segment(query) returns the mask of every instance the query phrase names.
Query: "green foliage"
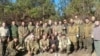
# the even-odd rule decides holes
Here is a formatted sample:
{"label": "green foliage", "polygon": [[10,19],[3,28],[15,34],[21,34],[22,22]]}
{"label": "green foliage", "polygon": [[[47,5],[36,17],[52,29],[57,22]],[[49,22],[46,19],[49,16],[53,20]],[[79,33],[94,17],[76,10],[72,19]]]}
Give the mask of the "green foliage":
{"label": "green foliage", "polygon": [[25,20],[30,18],[33,19],[42,19],[40,20],[44,19],[48,19],[53,15],[55,18],[56,16],[55,17],[56,13],[54,6],[54,4],[50,1],[52,0],[17,0],[16,3],[12,3],[7,0],[5,3],[1,2],[0,5],[0,18],[3,19],[8,18],[6,19],[10,18],[11,20],[15,19],[16,20]]}
{"label": "green foliage", "polygon": [[95,16],[99,18],[97,19],[100,19],[100,0],[95,0],[95,6],[94,10],[97,10],[95,12]]}
{"label": "green foliage", "polygon": [[95,6],[95,4],[94,4],[95,0],[72,0],[68,7],[64,10],[66,15],[68,16],[72,16],[77,14],[82,16],[87,15],[94,15],[94,13],[92,13],[92,9],[94,5]]}
{"label": "green foliage", "polygon": [[[47,19],[60,20],[58,19],[63,18],[67,16],[73,16],[77,14],[81,16],[96,15],[94,16],[100,17],[100,12],[99,14],[100,10],[100,0],[71,0],[71,1],[68,6],[64,9],[62,8],[64,7],[59,8],[60,11],[62,9],[63,10],[65,15],[62,16],[62,18],[59,14],[61,13],[56,11],[55,10],[55,5],[50,1],[52,0],[17,0],[16,3],[9,2],[11,1],[9,0],[0,0],[0,20],[9,20],[10,18],[10,22],[12,20],[28,20],[29,18],[32,19],[38,20],[42,20],[46,19],[47,21]],[[58,3],[63,6],[63,5],[67,4],[65,2],[68,0],[59,0],[62,2]]]}

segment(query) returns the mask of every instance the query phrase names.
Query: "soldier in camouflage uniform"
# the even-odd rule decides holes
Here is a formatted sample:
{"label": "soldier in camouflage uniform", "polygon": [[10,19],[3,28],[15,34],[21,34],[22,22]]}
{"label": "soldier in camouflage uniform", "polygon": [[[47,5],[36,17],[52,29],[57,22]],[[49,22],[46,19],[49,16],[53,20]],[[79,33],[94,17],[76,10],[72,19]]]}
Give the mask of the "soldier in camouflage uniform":
{"label": "soldier in camouflage uniform", "polygon": [[28,25],[28,29],[30,33],[33,32],[34,28],[33,23],[30,21]]}
{"label": "soldier in camouflage uniform", "polygon": [[46,35],[43,35],[43,37],[40,41],[40,48],[42,52],[44,52],[48,50],[49,46],[49,40]]}
{"label": "soldier in camouflage uniform", "polygon": [[76,15],[74,20],[75,24],[79,25],[80,21],[80,17],[79,19],[77,15]]}
{"label": "soldier in camouflage uniform", "polygon": [[78,26],[76,25],[75,24],[73,19],[70,19],[70,24],[68,26],[68,30],[67,35],[71,41],[74,47],[74,50],[77,51],[77,40],[78,30]]}
{"label": "soldier in camouflage uniform", "polygon": [[18,28],[15,21],[12,21],[11,28],[10,26],[11,34],[12,40],[14,38],[18,38]]}
{"label": "soldier in camouflage uniform", "polygon": [[93,41],[91,37],[92,29],[92,25],[89,19],[87,17],[85,20],[84,29],[83,27],[84,33],[84,46],[87,50],[87,53],[91,53],[92,51],[92,45]]}
{"label": "soldier in camouflage uniform", "polygon": [[61,21],[59,21],[58,24],[58,33],[62,33],[63,31],[64,26],[63,26]]}
{"label": "soldier in camouflage uniform", "polygon": [[6,52],[6,56],[16,56],[18,53],[19,47],[19,43],[17,38],[14,38],[10,43],[9,41]]}
{"label": "soldier in camouflage uniform", "polygon": [[67,34],[67,28],[68,24],[66,19],[64,19],[63,22],[63,34]]}
{"label": "soldier in camouflage uniform", "polygon": [[53,26],[52,24],[52,31],[53,33],[56,32],[58,33],[59,30],[57,22],[55,21]]}
{"label": "soldier in camouflage uniform", "polygon": [[78,39],[79,43],[79,50],[81,50],[83,46],[84,34],[84,29],[83,31],[84,25],[83,21],[80,21],[79,28],[79,35]]}
{"label": "soldier in camouflage uniform", "polygon": [[28,54],[32,55],[33,53],[35,56],[35,53],[36,55],[39,49],[39,45],[35,38],[33,37],[32,37],[27,44],[27,46]]}
{"label": "soldier in camouflage uniform", "polygon": [[66,50],[68,55],[69,52],[70,54],[70,47],[71,43],[68,37],[67,38],[65,34],[62,34],[61,39],[59,41],[59,49],[61,53],[63,50]]}
{"label": "soldier in camouflage uniform", "polygon": [[43,25],[43,21],[39,21],[39,23],[40,33],[39,37],[40,36],[43,34],[43,27],[42,29]]}
{"label": "soldier in camouflage uniform", "polygon": [[48,29],[49,27],[48,35],[50,36],[52,33],[52,20],[48,20]]}
{"label": "soldier in camouflage uniform", "polygon": [[84,38],[83,34],[83,30],[82,30],[84,26],[83,23],[82,19],[78,18],[78,16],[75,16],[75,21],[74,19],[76,26],[77,24],[78,30],[77,35],[78,33],[77,37],[79,46],[79,50],[83,49],[82,48],[83,42],[83,36]]}
{"label": "soldier in camouflage uniform", "polygon": [[47,23],[44,23],[42,28],[43,32],[43,34],[48,34],[50,29],[49,28]]}
{"label": "soldier in camouflage uniform", "polygon": [[42,27],[40,27],[38,22],[37,22],[34,29],[34,34],[37,39],[37,35],[38,36],[42,35]]}
{"label": "soldier in camouflage uniform", "polygon": [[57,39],[60,40],[62,35],[60,32],[58,35],[57,33]]}
{"label": "soldier in camouflage uniform", "polygon": [[43,25],[43,21],[39,21],[39,26],[42,27]]}
{"label": "soldier in camouflage uniform", "polygon": [[27,27],[25,26],[25,22],[21,22],[21,26],[18,27],[18,32],[20,45],[23,47],[25,47],[24,39],[25,39],[28,34],[28,32],[29,32]]}

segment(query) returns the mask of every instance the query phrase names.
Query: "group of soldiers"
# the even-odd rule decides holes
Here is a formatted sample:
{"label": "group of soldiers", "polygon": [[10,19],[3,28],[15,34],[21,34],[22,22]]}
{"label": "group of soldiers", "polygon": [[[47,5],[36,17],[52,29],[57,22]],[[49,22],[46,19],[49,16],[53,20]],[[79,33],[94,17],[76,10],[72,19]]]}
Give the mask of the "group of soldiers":
{"label": "group of soldiers", "polygon": [[8,26],[7,27],[6,22],[2,22],[2,24],[0,28],[0,56],[15,56],[20,52],[26,51],[30,56],[35,55],[38,53],[43,52],[47,52],[51,53],[56,52],[61,52],[59,53],[65,52],[69,55],[72,51],[74,52],[78,52],[76,51],[83,49],[88,53],[91,54],[93,49],[92,28],[93,30],[95,20],[96,20],[95,16],[91,16],[90,18],[86,17],[85,19],[82,19],[77,16],[73,17],[75,18],[70,18],[69,21],[65,19],[61,21],[62,20],[58,21],[55,21],[49,20],[45,22],[43,21],[38,21],[33,24],[33,22],[32,21],[28,22],[28,26],[23,20],[21,23],[21,25],[16,25],[17,22],[13,21],[12,21],[10,26]]}

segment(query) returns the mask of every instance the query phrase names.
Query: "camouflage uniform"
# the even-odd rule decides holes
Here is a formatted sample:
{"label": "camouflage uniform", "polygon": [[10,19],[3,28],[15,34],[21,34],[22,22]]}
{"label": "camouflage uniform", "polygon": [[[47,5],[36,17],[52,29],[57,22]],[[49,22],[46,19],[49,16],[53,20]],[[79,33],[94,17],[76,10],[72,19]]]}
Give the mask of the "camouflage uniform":
{"label": "camouflage uniform", "polygon": [[63,31],[64,26],[62,25],[58,25],[57,29],[58,27],[58,33],[62,33]]}
{"label": "camouflage uniform", "polygon": [[[60,52],[64,50],[65,48],[68,54],[70,51],[70,46],[71,42],[70,42],[69,38],[65,37],[67,36],[62,36],[60,40],[59,41],[59,46]],[[66,38],[63,38],[64,37]]]}
{"label": "camouflage uniform", "polygon": [[92,45],[93,41],[91,37],[92,30],[92,26],[91,23],[85,23],[84,26],[83,31],[84,29],[84,47],[87,48],[89,53],[93,52],[92,51]]}
{"label": "camouflage uniform", "polygon": [[79,38],[78,38],[80,50],[82,48],[83,44],[84,36],[84,32],[83,27],[84,29],[84,24],[83,23],[79,25]]}
{"label": "camouflage uniform", "polygon": [[40,47],[42,51],[46,51],[48,49],[49,45],[49,39],[43,40],[45,39],[41,39],[40,42]]}
{"label": "camouflage uniform", "polygon": [[23,26],[19,26],[18,29],[19,39],[20,45],[25,47],[24,44],[25,46],[24,41],[25,38],[28,34],[28,28]]}
{"label": "camouflage uniform", "polygon": [[42,33],[42,28],[40,27],[35,27],[34,32],[35,37],[40,36]]}
{"label": "camouflage uniform", "polygon": [[78,30],[78,26],[74,24],[72,25],[68,25],[68,31],[67,35],[71,41],[74,46],[75,51],[77,48],[77,40]]}
{"label": "camouflage uniform", "polygon": [[36,54],[39,49],[39,46],[36,40],[30,40],[27,44],[27,50],[31,52],[32,53]]}
{"label": "camouflage uniform", "polygon": [[83,29],[84,25],[82,20],[78,18],[78,19],[75,20],[75,23],[78,27],[78,34],[77,32],[78,36],[77,34],[78,43],[81,50],[83,43],[83,41],[84,34]]}
{"label": "camouflage uniform", "polygon": [[52,34],[52,23],[50,26],[48,23],[48,29],[49,29],[48,33],[49,35]]}
{"label": "camouflage uniform", "polygon": [[33,32],[34,28],[34,26],[30,25],[28,25],[28,28],[29,32]]}
{"label": "camouflage uniform", "polygon": [[57,32],[57,34],[59,30],[58,25],[53,25],[52,27],[52,31],[53,33]]}
{"label": "camouflage uniform", "polygon": [[62,34],[67,34],[67,28],[68,24],[63,24],[62,28],[63,27],[62,31],[63,30]]}
{"label": "camouflage uniform", "polygon": [[10,29],[11,29],[11,37],[14,38],[18,38],[18,27],[16,25],[12,25]]}
{"label": "camouflage uniform", "polygon": [[42,28],[43,32],[43,34],[48,34],[50,29],[47,25],[46,27],[44,27]]}
{"label": "camouflage uniform", "polygon": [[10,42],[9,42],[7,47],[6,54],[8,56],[16,56],[17,52],[18,54],[18,49],[17,49],[19,45],[19,43],[18,42],[14,43],[16,42],[12,41]]}

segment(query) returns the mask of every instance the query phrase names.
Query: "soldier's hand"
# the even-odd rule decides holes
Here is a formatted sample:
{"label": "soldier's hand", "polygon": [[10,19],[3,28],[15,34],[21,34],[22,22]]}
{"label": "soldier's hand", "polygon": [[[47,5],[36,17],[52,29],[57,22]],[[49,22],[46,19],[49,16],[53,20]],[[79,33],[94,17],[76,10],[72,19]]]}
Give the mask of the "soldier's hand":
{"label": "soldier's hand", "polygon": [[45,48],[42,49],[45,50]]}
{"label": "soldier's hand", "polygon": [[16,46],[16,49],[20,48],[18,47],[20,46]]}
{"label": "soldier's hand", "polygon": [[48,47],[45,47],[46,50]]}
{"label": "soldier's hand", "polygon": [[57,45],[53,44],[52,45],[51,47],[55,47]]}
{"label": "soldier's hand", "polygon": [[31,51],[28,51],[28,54],[31,54]]}

